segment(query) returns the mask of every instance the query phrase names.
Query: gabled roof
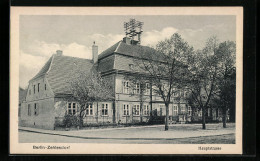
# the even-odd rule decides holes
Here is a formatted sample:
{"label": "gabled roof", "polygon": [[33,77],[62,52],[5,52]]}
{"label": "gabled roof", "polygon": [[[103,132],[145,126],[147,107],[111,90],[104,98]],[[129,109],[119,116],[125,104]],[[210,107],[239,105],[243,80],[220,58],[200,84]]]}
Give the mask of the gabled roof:
{"label": "gabled roof", "polygon": [[32,80],[44,75],[45,75],[48,82],[54,94],[71,94],[70,89],[70,82],[74,79],[75,73],[76,73],[83,70],[85,71],[89,71],[92,69],[93,65],[92,60],[80,58],[65,56],[61,55],[61,56],[54,54],[47,62],[40,71]]}

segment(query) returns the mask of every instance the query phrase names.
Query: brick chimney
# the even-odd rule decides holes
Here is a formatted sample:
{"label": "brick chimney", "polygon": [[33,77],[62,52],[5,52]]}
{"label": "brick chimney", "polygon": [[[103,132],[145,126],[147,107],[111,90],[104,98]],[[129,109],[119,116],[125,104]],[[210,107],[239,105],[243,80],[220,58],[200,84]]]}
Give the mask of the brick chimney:
{"label": "brick chimney", "polygon": [[92,47],[92,57],[93,63],[96,63],[98,60],[98,47],[99,46],[95,45],[95,41],[94,40]]}
{"label": "brick chimney", "polygon": [[57,50],[56,53],[57,56],[62,56],[63,52],[62,50]]}

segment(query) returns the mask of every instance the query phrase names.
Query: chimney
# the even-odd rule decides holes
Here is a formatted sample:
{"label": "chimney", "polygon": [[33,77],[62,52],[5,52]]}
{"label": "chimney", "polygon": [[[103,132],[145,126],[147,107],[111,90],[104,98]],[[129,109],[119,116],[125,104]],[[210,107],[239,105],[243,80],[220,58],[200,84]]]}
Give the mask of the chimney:
{"label": "chimney", "polygon": [[127,37],[124,37],[123,40],[123,42],[130,45],[131,43],[131,38]]}
{"label": "chimney", "polygon": [[92,58],[94,65],[98,60],[98,47],[99,46],[95,45],[95,41],[94,40],[92,47]]}
{"label": "chimney", "polygon": [[63,52],[62,50],[57,50],[56,53],[57,56],[62,56]]}

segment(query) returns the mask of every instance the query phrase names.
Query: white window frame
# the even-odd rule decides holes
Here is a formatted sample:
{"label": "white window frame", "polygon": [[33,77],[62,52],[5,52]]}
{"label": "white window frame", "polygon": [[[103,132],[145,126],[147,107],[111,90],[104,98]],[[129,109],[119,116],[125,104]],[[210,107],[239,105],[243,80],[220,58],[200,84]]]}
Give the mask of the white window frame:
{"label": "white window frame", "polygon": [[191,106],[188,106],[188,115],[191,116],[192,114],[192,110]]}
{"label": "white window frame", "polygon": [[132,108],[133,112],[133,115],[136,116],[140,116],[140,104],[136,104],[134,105],[133,106],[133,110]]}
{"label": "white window frame", "polygon": [[[73,115],[77,114],[77,103],[75,102],[68,102],[67,105],[67,114],[69,114]],[[75,104],[75,109],[73,108],[74,106]],[[70,108],[69,106],[70,103]],[[74,112],[74,110],[75,110],[75,111]]]}
{"label": "white window frame", "polygon": [[130,105],[128,104],[123,104],[123,116],[130,116]]}
{"label": "white window frame", "polygon": [[148,95],[150,94],[150,83],[145,83],[145,94]]}
{"label": "white window frame", "polygon": [[143,107],[143,115],[145,116],[149,116],[150,114],[150,106],[146,104],[144,104]]}
{"label": "white window frame", "polygon": [[108,114],[109,104],[107,103],[102,103],[101,111],[101,115],[104,116],[108,116]]}
{"label": "white window frame", "polygon": [[128,94],[129,94],[129,82],[128,81],[124,81],[123,84],[123,93]]}
{"label": "white window frame", "polygon": [[[86,107],[86,111],[85,115],[88,116],[93,116],[94,111],[93,113],[94,105],[92,104],[88,104],[88,106],[86,105],[84,105],[88,107]],[[92,113],[91,114],[91,112],[92,112]]]}
{"label": "white window frame", "polygon": [[134,87],[133,93],[136,94],[140,94],[140,83],[136,83],[135,82]]}
{"label": "white window frame", "polygon": [[178,115],[178,105],[173,105],[173,115],[176,116]]}
{"label": "white window frame", "polygon": [[184,113],[185,111],[185,106],[181,106],[181,113]]}

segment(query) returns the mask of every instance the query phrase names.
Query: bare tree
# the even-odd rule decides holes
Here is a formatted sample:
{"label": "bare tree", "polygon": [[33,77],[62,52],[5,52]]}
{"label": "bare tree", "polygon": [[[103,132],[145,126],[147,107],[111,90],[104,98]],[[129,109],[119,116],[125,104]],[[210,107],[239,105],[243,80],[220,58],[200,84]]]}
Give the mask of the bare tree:
{"label": "bare tree", "polygon": [[83,125],[83,119],[85,116],[85,112],[88,106],[96,102],[107,100],[114,100],[112,87],[110,83],[101,77],[100,73],[93,69],[92,72],[79,70],[79,71],[75,73],[74,79],[70,82],[71,84],[71,89],[72,95],[71,99],[78,103],[78,112],[76,116],[79,118],[79,122],[80,129]]}
{"label": "bare tree", "polygon": [[165,131],[169,130],[168,129],[169,117],[169,106],[171,102],[172,95],[176,92],[176,89],[180,89],[185,86],[185,81],[187,76],[188,68],[187,64],[189,56],[193,51],[193,48],[188,45],[188,43],[183,40],[179,34],[175,33],[170,38],[160,42],[156,45],[155,50],[149,50],[141,49],[140,54],[141,52],[141,62],[138,64],[139,68],[146,72],[146,73],[152,80],[153,92],[159,95],[162,99],[164,103],[166,108]]}

